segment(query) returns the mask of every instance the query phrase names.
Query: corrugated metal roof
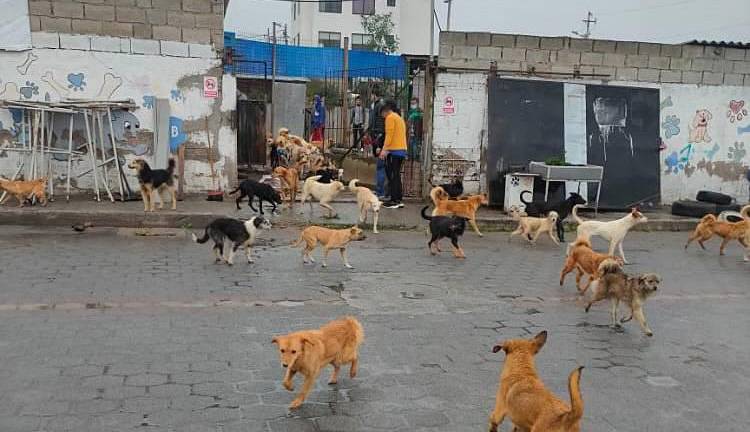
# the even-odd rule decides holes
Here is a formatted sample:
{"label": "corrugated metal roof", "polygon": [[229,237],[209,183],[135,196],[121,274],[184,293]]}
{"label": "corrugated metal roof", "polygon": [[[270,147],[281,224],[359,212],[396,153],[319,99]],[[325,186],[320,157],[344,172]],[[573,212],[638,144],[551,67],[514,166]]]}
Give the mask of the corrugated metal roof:
{"label": "corrugated metal roof", "polygon": [[693,40],[685,43],[687,45],[699,45],[716,47],[731,48],[735,48],[750,49],[750,43],[746,42],[720,41]]}

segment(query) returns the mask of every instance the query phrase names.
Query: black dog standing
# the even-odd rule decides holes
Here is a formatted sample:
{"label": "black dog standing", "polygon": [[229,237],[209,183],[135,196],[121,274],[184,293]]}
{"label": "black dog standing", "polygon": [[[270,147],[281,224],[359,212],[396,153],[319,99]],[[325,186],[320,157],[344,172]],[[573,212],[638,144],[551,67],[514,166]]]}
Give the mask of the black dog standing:
{"label": "black dog standing", "polygon": [[238,210],[241,210],[240,203],[245,197],[249,197],[249,207],[255,212],[259,212],[253,206],[254,197],[257,196],[259,200],[259,211],[261,215],[264,214],[263,207],[263,202],[266,201],[272,204],[273,208],[271,212],[276,213],[277,209],[277,204],[282,204],[282,200],[280,194],[269,185],[253,180],[248,179],[243,181],[234,191],[230,192],[231,195],[241,191],[240,195],[236,200],[236,205]]}
{"label": "black dog standing", "polygon": [[524,200],[524,194],[531,194],[531,191],[522,191],[520,195],[521,202],[526,205],[525,211],[529,216],[538,217],[546,217],[550,211],[556,211],[558,214],[558,219],[556,224],[557,234],[560,241],[564,241],[564,232],[563,221],[571,214],[572,210],[575,205],[582,205],[586,204],[586,200],[582,196],[577,193],[571,192],[569,197],[565,200],[551,203],[539,202],[528,202]]}
{"label": "black dog standing", "polygon": [[440,250],[438,244],[439,240],[443,238],[450,238],[454,249],[454,255],[458,258],[465,258],[464,252],[458,242],[459,237],[464,233],[468,219],[456,216],[427,216],[426,211],[430,206],[425,206],[421,211],[422,218],[430,222],[430,226],[431,238],[428,244],[431,254],[435,255],[433,248],[434,243],[439,253]]}

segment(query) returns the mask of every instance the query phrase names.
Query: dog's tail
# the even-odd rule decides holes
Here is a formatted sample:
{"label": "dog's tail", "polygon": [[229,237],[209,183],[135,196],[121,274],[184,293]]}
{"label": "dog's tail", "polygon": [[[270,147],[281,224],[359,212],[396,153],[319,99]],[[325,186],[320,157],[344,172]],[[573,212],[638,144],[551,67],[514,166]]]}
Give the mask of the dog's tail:
{"label": "dog's tail", "polygon": [[174,172],[176,168],[176,162],[174,158],[170,158],[168,161],[168,163],[167,170],[170,176],[174,175]]}
{"label": "dog's tail", "polygon": [[621,272],[623,267],[614,259],[609,258],[602,261],[599,266],[598,269],[599,274],[602,275]]}
{"label": "dog's tail", "polygon": [[569,249],[572,249],[580,246],[584,246],[590,248],[588,249],[593,249],[592,245],[589,239],[585,238],[577,238],[575,242],[571,244]]}
{"label": "dog's tail", "polygon": [[355,318],[351,316],[344,317],[344,319],[351,327],[354,345],[355,349],[363,343],[365,337],[363,328],[360,322]]}
{"label": "dog's tail", "polygon": [[349,182],[348,186],[349,190],[353,192],[356,190],[359,179],[353,179]]}
{"label": "dog's tail", "polygon": [[580,224],[584,222],[586,222],[578,216],[577,212],[578,208],[584,208],[585,206],[586,205],[578,204],[574,206],[572,210],[572,215],[576,223]]}
{"label": "dog's tail", "polygon": [[195,233],[191,233],[193,241],[197,243],[202,244],[206,243],[209,239],[209,229],[210,228],[206,227],[203,237],[199,238],[197,236]]}
{"label": "dog's tail", "polygon": [[[529,193],[527,194],[532,194],[532,192],[528,190],[525,190],[521,192],[519,198],[522,203],[528,206],[528,205],[532,203],[527,201],[524,198],[524,194]],[[533,196],[532,199],[533,201]]]}
{"label": "dog's tail", "polygon": [[431,190],[430,195],[433,203],[437,208],[439,200],[440,201],[446,200],[450,197],[449,196],[445,190],[441,187],[440,186],[436,186]]}
{"label": "dog's tail", "polygon": [[322,175],[314,175],[316,176],[311,176],[306,178],[305,181],[306,182],[318,181],[319,180],[322,178]]}
{"label": "dog's tail", "polygon": [[717,221],[717,217],[715,215],[711,214],[707,214],[702,218],[701,219],[699,223],[703,224],[712,223]]}
{"label": "dog's tail", "polygon": [[569,376],[568,383],[571,406],[571,410],[564,414],[565,418],[565,424],[570,427],[580,421],[583,415],[584,405],[583,399],[581,394],[580,385],[581,372],[584,367],[580,366],[572,371]]}
{"label": "dog's tail", "polygon": [[237,186],[237,188],[230,192],[228,193],[231,195],[236,193],[240,191],[241,190],[241,186]]}
{"label": "dog's tail", "polygon": [[750,205],[746,205],[741,209],[740,213],[745,220],[750,220]]}
{"label": "dog's tail", "polygon": [[426,206],[422,208],[421,213],[422,218],[429,221],[430,220],[432,220],[432,217],[427,215],[426,212],[426,211],[429,207],[430,206]]}
{"label": "dog's tail", "polygon": [[298,240],[294,241],[290,244],[290,247],[295,248],[299,247],[300,246],[304,243],[304,238],[301,234],[300,237]]}

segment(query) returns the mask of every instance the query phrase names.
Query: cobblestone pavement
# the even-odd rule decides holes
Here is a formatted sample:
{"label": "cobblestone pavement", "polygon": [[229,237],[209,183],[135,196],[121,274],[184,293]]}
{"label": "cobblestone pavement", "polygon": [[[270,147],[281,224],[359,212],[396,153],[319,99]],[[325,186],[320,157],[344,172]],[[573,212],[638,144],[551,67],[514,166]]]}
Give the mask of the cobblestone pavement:
{"label": "cobblestone pavement", "polygon": [[[545,383],[567,401],[566,375],[577,365],[585,366],[582,382],[585,405],[584,431],[741,431],[750,423],[747,400],[750,389],[749,264],[742,262],[740,249],[732,244],[727,257],[718,257],[716,241],[709,252],[681,249],[687,233],[631,233],[624,246],[633,264],[628,271],[660,271],[664,280],[662,289],[645,307],[655,337],[647,339],[633,322],[619,332],[608,329],[608,307],[603,304],[584,314],[571,277],[561,289],[557,282],[564,251],[543,240],[533,248],[499,233],[480,239],[470,233],[464,239],[468,260],[428,256],[423,233],[383,233],[351,246],[350,258],[356,269],[347,271],[333,254],[328,269],[302,265],[299,253],[287,247],[296,230],[276,230],[263,234],[254,266],[239,261],[233,268],[213,264],[209,245],[196,246],[181,232],[175,237],[137,237],[132,231],[93,229],[82,234],[50,229],[3,227],[0,245],[0,431],[222,431],[485,431],[504,356],[489,351],[498,340],[549,330],[549,339],[536,361]],[[366,340],[361,351],[360,376],[330,388],[323,377],[303,409],[291,413],[286,410],[294,395],[281,388],[282,369],[270,340],[273,335],[315,326],[345,313],[358,316],[365,326]]]}

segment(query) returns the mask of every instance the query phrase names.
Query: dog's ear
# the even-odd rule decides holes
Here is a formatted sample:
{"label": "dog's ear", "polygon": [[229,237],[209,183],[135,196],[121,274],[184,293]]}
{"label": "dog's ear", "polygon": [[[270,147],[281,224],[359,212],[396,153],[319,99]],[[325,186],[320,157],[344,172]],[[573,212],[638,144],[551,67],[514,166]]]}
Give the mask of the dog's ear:
{"label": "dog's ear", "polygon": [[271,344],[277,344],[278,346],[279,342],[279,341],[277,337],[274,337],[271,342],[273,343]]}
{"label": "dog's ear", "polygon": [[495,353],[496,353],[500,351],[501,350],[506,350],[506,354],[508,352],[507,349],[507,347],[503,344],[499,344],[494,346],[493,345],[492,352]]}
{"label": "dog's ear", "polygon": [[307,343],[313,346],[317,345],[316,344],[314,341],[308,338],[304,337],[302,337],[301,340],[303,343],[304,346],[304,343]]}
{"label": "dog's ear", "polygon": [[547,339],[547,335],[548,335],[546,330],[543,330],[534,337],[533,340],[535,347],[535,353],[539,352],[541,349],[545,344]]}

